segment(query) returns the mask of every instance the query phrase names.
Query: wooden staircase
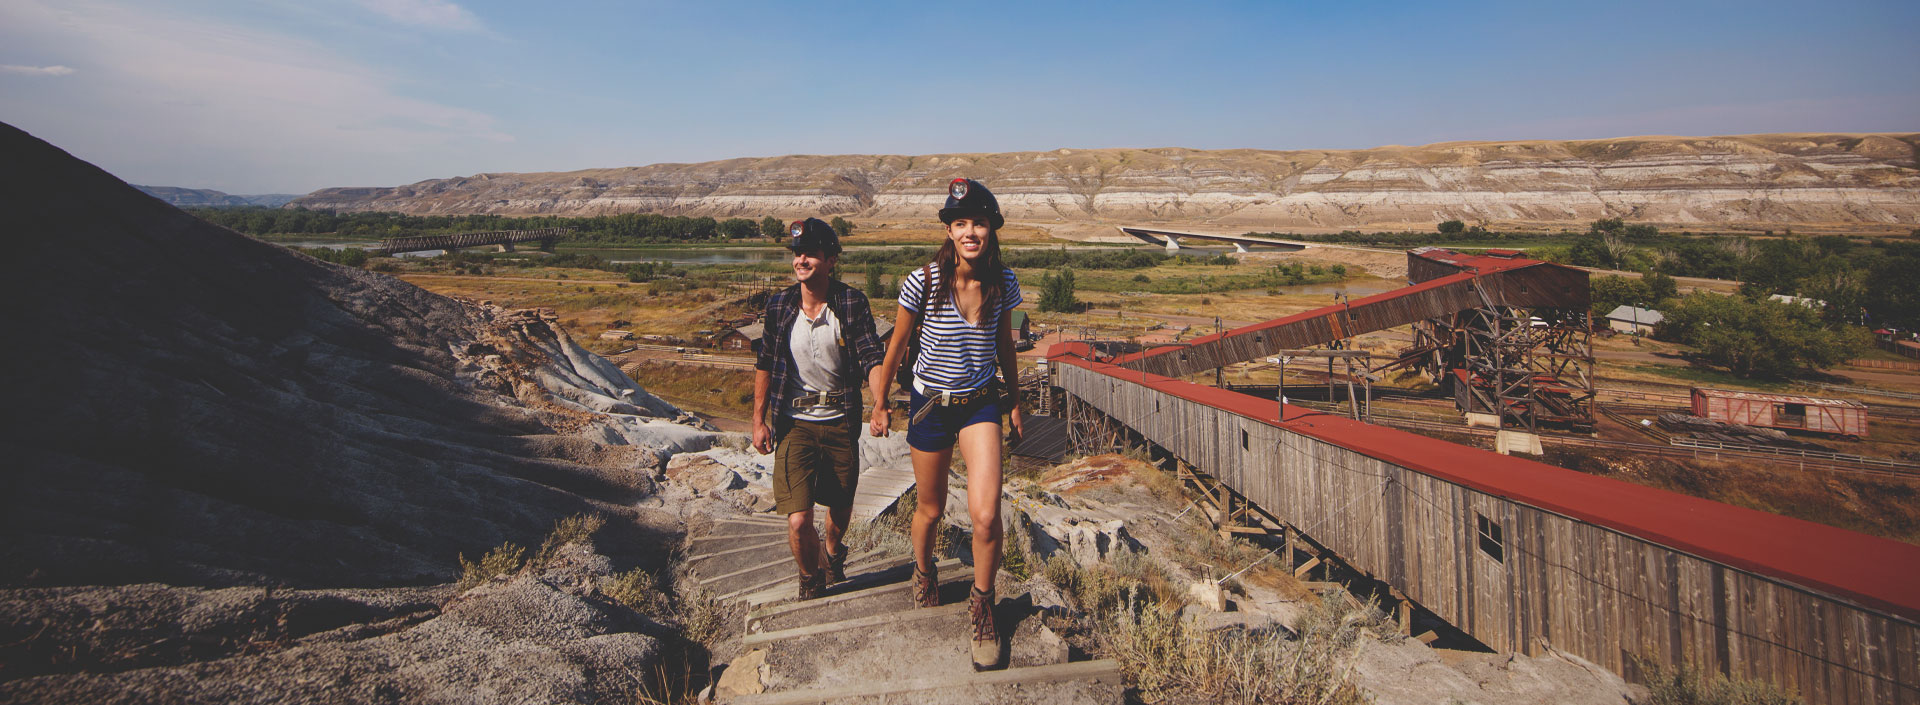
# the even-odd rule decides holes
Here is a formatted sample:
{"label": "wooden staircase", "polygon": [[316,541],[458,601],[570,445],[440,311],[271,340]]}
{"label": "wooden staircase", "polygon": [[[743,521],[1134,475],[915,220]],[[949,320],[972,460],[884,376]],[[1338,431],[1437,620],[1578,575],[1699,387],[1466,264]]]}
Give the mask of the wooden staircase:
{"label": "wooden staircase", "polygon": [[766,705],[796,703],[932,703],[1044,702],[1053,705],[1121,702],[1124,685],[1117,664],[1109,660],[1074,660],[1065,641],[1041,624],[1041,615],[1024,595],[1002,595],[996,609],[1009,667],[1002,670],[975,673],[970,665],[966,595],[972,581],[972,568],[953,558],[938,562],[942,606],[923,609],[913,607],[910,595],[911,561],[874,553],[849,557],[847,582],[831,587],[824,598],[797,602],[796,572],[787,544],[784,518],[760,515],[716,522],[710,532],[690,540],[689,563],[697,581],[720,600],[747,608],[740,652],[715,686],[715,701],[732,705]]}

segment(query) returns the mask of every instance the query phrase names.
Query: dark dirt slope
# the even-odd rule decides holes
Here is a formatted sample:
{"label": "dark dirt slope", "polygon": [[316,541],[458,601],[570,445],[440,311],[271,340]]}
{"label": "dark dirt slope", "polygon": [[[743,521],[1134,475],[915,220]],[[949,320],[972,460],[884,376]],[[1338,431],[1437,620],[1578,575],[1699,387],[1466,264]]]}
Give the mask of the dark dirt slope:
{"label": "dark dirt slope", "polygon": [[[329,265],[200,221],[9,125],[0,127],[0,211],[8,225],[8,272],[0,285],[9,308],[4,356],[6,421],[0,431],[0,586],[46,586],[156,582],[177,585],[370,586],[443,582],[457,575],[456,553],[475,556],[506,540],[534,545],[559,517],[587,511],[615,512],[651,487],[640,466],[653,461],[644,449],[601,446],[578,438],[579,412],[514,398],[515,382],[473,370],[472,356],[483,352],[493,314],[385,276]],[[658,543],[633,522],[610,521],[601,541],[646,551]]]}

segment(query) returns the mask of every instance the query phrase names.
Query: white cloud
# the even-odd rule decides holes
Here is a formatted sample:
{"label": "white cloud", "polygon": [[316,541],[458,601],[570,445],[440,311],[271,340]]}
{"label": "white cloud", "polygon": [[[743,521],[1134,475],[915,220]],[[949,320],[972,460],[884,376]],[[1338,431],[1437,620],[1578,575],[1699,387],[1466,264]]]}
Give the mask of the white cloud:
{"label": "white cloud", "polygon": [[36,66],[0,64],[0,73],[22,75],[59,76],[69,75],[75,73],[74,69],[62,65]]}
{"label": "white cloud", "polygon": [[391,20],[404,24],[444,29],[469,31],[482,29],[479,20],[470,12],[457,4],[443,0],[357,0],[360,5]]}
{"label": "white cloud", "polygon": [[158,11],[120,0],[8,0],[0,3],[0,45],[13,40],[52,45],[84,61],[86,81],[62,81],[67,90],[11,90],[0,94],[0,111],[16,124],[101,161],[102,166],[139,183],[241,183],[240,188],[303,188],[359,182],[366,173],[413,173],[422,164],[495,149],[511,140],[488,114],[410,95],[405,80],[386,67],[376,68],[305,37],[244,26],[222,18]]}

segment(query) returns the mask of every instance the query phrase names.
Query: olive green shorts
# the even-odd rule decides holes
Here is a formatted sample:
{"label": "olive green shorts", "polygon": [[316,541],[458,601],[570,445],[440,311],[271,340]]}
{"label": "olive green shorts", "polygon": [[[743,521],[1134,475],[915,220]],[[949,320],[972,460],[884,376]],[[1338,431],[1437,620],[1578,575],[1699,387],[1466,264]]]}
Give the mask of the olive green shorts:
{"label": "olive green shorts", "polygon": [[853,424],[844,419],[821,422],[794,419],[775,450],[773,485],[777,511],[784,515],[808,510],[816,503],[832,509],[851,506],[858,481],[858,455]]}

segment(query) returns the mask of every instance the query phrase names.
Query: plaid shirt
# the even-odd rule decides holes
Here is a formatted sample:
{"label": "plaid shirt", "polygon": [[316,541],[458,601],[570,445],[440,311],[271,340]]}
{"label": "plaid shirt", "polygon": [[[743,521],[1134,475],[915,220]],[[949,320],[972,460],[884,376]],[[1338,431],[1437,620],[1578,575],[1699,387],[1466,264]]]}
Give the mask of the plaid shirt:
{"label": "plaid shirt", "polygon": [[[877,335],[869,302],[864,293],[839,281],[830,281],[827,304],[841,323],[841,377],[851,389],[844,397],[849,419],[856,424],[860,421],[863,401],[861,388],[869,371],[883,363],[884,347]],[[790,394],[796,380],[796,364],[790,350],[791,331],[800,312],[802,296],[797,283],[769,298],[763,322],[763,331],[755,369],[770,371],[769,408],[776,435],[783,435],[790,415],[792,400]]]}

